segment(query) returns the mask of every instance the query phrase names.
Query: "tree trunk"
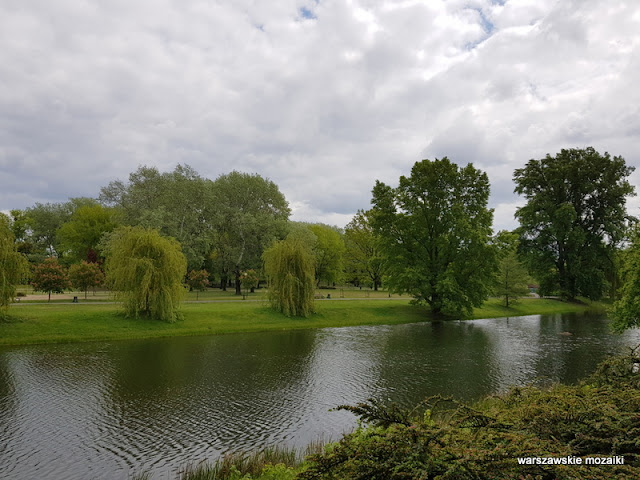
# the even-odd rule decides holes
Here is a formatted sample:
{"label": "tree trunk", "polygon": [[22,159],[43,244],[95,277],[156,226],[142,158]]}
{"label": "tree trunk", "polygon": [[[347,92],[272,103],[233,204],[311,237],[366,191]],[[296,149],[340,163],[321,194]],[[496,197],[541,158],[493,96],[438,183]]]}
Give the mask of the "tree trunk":
{"label": "tree trunk", "polygon": [[235,275],[235,294],[238,295],[242,295],[241,289],[240,272],[239,270],[236,270]]}

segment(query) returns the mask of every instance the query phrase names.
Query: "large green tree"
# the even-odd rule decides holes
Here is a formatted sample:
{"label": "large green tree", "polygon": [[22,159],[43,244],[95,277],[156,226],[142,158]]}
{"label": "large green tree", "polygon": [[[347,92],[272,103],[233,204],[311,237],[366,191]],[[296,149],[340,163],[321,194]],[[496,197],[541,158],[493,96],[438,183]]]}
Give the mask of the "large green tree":
{"label": "large green tree", "polygon": [[265,271],[268,281],[268,296],[273,308],[289,316],[299,316],[306,317],[314,311],[314,289],[315,256],[308,243],[303,240],[302,236],[296,235],[290,235],[284,240],[276,242],[263,253]]}
{"label": "large green tree", "polygon": [[241,273],[249,269],[260,269],[262,262],[261,257],[266,247],[275,240],[284,238],[290,211],[287,201],[275,183],[256,174],[250,174],[233,171],[216,179],[213,183],[213,190],[215,211],[214,222],[214,249],[211,255],[225,284],[227,275],[231,275],[235,282],[236,294],[241,295]]}
{"label": "large green tree", "polygon": [[68,221],[63,224],[57,231],[57,238],[60,249],[72,259],[78,261],[84,260],[89,261],[96,260],[98,253],[98,245],[103,234],[113,231],[116,228],[117,224],[114,218],[114,210],[97,204],[89,206],[83,206],[75,210]]}
{"label": "large green tree", "polygon": [[489,183],[487,175],[469,164],[461,169],[445,157],[439,160],[424,160],[414,164],[409,177],[401,176],[396,189],[377,181],[373,190],[372,226],[379,238],[388,277],[387,285],[391,291],[413,295],[415,303],[427,303],[434,313],[453,315],[470,314],[473,307],[479,306],[488,296],[495,264],[494,252],[490,245],[492,212],[487,206],[489,194]]}
{"label": "large green tree", "polygon": [[158,231],[139,227],[121,227],[112,233],[106,246],[106,261],[105,266],[108,283],[122,300],[126,313],[134,317],[145,316],[170,322],[177,320],[179,316],[178,309],[186,291],[183,285],[187,264],[179,244],[174,238],[162,236]]}
{"label": "large green tree", "polygon": [[579,295],[596,300],[601,296],[605,287],[605,274],[612,264],[615,248],[623,240],[627,226],[626,198],[634,193],[634,189],[627,180],[634,168],[627,165],[622,157],[612,157],[607,153],[602,155],[590,147],[585,149],[564,149],[554,156],[549,155],[539,160],[530,160],[524,168],[515,170],[514,179],[516,185],[515,192],[524,196],[527,203],[516,211],[516,216],[520,222],[520,251],[524,254],[532,274],[538,279],[542,293],[557,291],[566,299],[573,299]]}
{"label": "large green tree", "polygon": [[173,171],[161,173],[157,168],[142,166],[130,174],[127,182],[117,180],[102,188],[99,198],[103,205],[115,207],[119,215],[115,218],[122,224],[156,229],[164,235],[176,238],[179,242],[188,262],[189,269],[201,269],[211,250],[213,243],[213,220],[218,208],[212,192],[212,182],[201,177],[194,169],[187,165],[177,165]]}
{"label": "large green tree", "polygon": [[375,235],[371,226],[371,212],[359,210],[350,222],[345,226],[344,237],[346,250],[344,254],[346,270],[360,283],[365,283],[369,284],[377,291],[382,282],[383,268],[383,259],[378,244],[378,240]]}
{"label": "large green tree", "polygon": [[16,293],[16,287],[23,279],[27,272],[28,264],[25,257],[17,251],[17,247],[14,241],[14,236],[11,227],[9,218],[0,212],[0,308],[6,309],[13,300]]}

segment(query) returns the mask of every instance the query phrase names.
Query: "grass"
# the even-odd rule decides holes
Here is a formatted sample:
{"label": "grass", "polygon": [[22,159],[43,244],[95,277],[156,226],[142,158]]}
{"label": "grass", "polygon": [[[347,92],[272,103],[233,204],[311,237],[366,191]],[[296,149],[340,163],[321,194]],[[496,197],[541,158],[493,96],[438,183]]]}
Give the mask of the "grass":
{"label": "grass", "polygon": [[[69,303],[76,295],[80,302],[98,302],[113,301],[114,297],[112,293],[105,289],[89,290],[86,300],[84,291],[69,291],[62,293],[52,293],[50,302],[47,293],[37,292],[29,285],[18,285],[17,291],[25,295],[19,298],[19,303]],[[374,291],[369,288],[344,287],[330,288],[323,287],[316,290],[316,295],[326,298],[328,294],[332,299],[341,298],[365,299],[370,298],[401,298],[401,296],[393,294],[391,296],[384,290]],[[196,291],[187,292],[185,301],[243,301],[243,295],[235,295],[235,287],[230,287],[225,291],[215,288],[209,288],[202,292]],[[251,300],[266,300],[266,289],[261,288],[252,293],[247,293],[246,297]]]}
{"label": "grass", "polygon": [[[55,303],[13,304],[4,318],[0,316],[0,345],[11,345],[150,338],[266,331],[277,330],[410,323],[433,320],[432,316],[425,307],[409,305],[408,300],[383,298],[378,299],[334,300],[321,300],[316,302],[317,313],[308,318],[288,317],[274,311],[264,302],[185,303],[182,309],[184,320],[171,324],[142,318],[127,318],[121,312],[119,305],[102,303],[86,303],[68,304]],[[593,305],[563,302],[552,299],[523,299],[515,306],[508,308],[501,306],[498,299],[490,299],[484,306],[474,311],[472,318],[488,318],[542,314],[581,312],[593,307]]]}

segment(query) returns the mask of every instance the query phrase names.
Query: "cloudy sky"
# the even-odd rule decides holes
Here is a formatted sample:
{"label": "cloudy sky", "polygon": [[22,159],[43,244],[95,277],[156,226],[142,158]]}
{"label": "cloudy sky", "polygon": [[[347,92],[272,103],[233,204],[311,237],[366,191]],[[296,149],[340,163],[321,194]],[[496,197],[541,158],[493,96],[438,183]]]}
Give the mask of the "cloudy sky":
{"label": "cloudy sky", "polygon": [[[624,157],[629,164],[640,167],[640,4],[634,1],[602,0],[270,0],[0,0],[0,210],[28,207],[36,202],[57,202],[79,196],[97,196],[100,187],[127,176],[140,165],[154,165],[165,172],[183,162],[211,180],[234,169],[266,176],[277,183],[291,204],[294,220],[319,221],[344,226],[357,209],[370,207],[371,189],[376,179],[395,185],[417,160],[447,157],[461,165],[470,162],[490,175],[496,228],[514,228],[513,213],[520,200],[513,193],[512,171],[528,161],[565,148],[591,146]],[[630,201],[631,213],[640,214],[640,201]],[[634,184],[640,185],[639,171],[631,177]]]}

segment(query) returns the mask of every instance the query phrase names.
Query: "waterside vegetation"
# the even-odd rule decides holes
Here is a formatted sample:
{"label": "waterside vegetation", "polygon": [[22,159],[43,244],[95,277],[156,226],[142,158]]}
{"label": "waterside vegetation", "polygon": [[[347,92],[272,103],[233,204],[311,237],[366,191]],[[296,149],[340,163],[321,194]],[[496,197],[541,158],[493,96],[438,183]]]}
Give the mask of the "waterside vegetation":
{"label": "waterside vegetation", "polygon": [[[438,396],[428,398],[412,409],[393,404],[384,404],[372,399],[354,406],[344,405],[336,409],[351,411],[362,421],[357,429],[336,442],[311,446],[305,459],[296,448],[273,447],[251,453],[231,452],[214,462],[188,466],[180,473],[179,480],[354,480],[359,479],[412,480],[432,479],[451,480],[509,480],[514,479],[567,480],[630,480],[640,477],[640,420],[637,413],[640,408],[640,358],[635,350],[628,354],[608,359],[601,363],[593,374],[577,385],[557,385],[547,388],[533,386],[515,387],[503,394],[488,397],[473,405]],[[135,479],[151,478],[143,473]]]}
{"label": "waterside vegetation", "polygon": [[[278,330],[410,323],[441,320],[426,308],[410,305],[408,299],[375,297],[366,299],[324,299],[316,302],[316,313],[307,317],[287,317],[269,307],[267,301],[252,301],[204,302],[184,303],[182,310],[184,319],[173,323],[154,321],[146,317],[126,317],[118,305],[102,303],[87,303],[17,304],[10,307],[8,316],[0,324],[0,345],[73,342],[237,333]],[[605,305],[595,302],[573,303],[552,299],[525,298],[507,309],[499,299],[490,299],[482,307],[475,309],[469,318],[490,318],[536,314],[550,314],[604,310]]]}

